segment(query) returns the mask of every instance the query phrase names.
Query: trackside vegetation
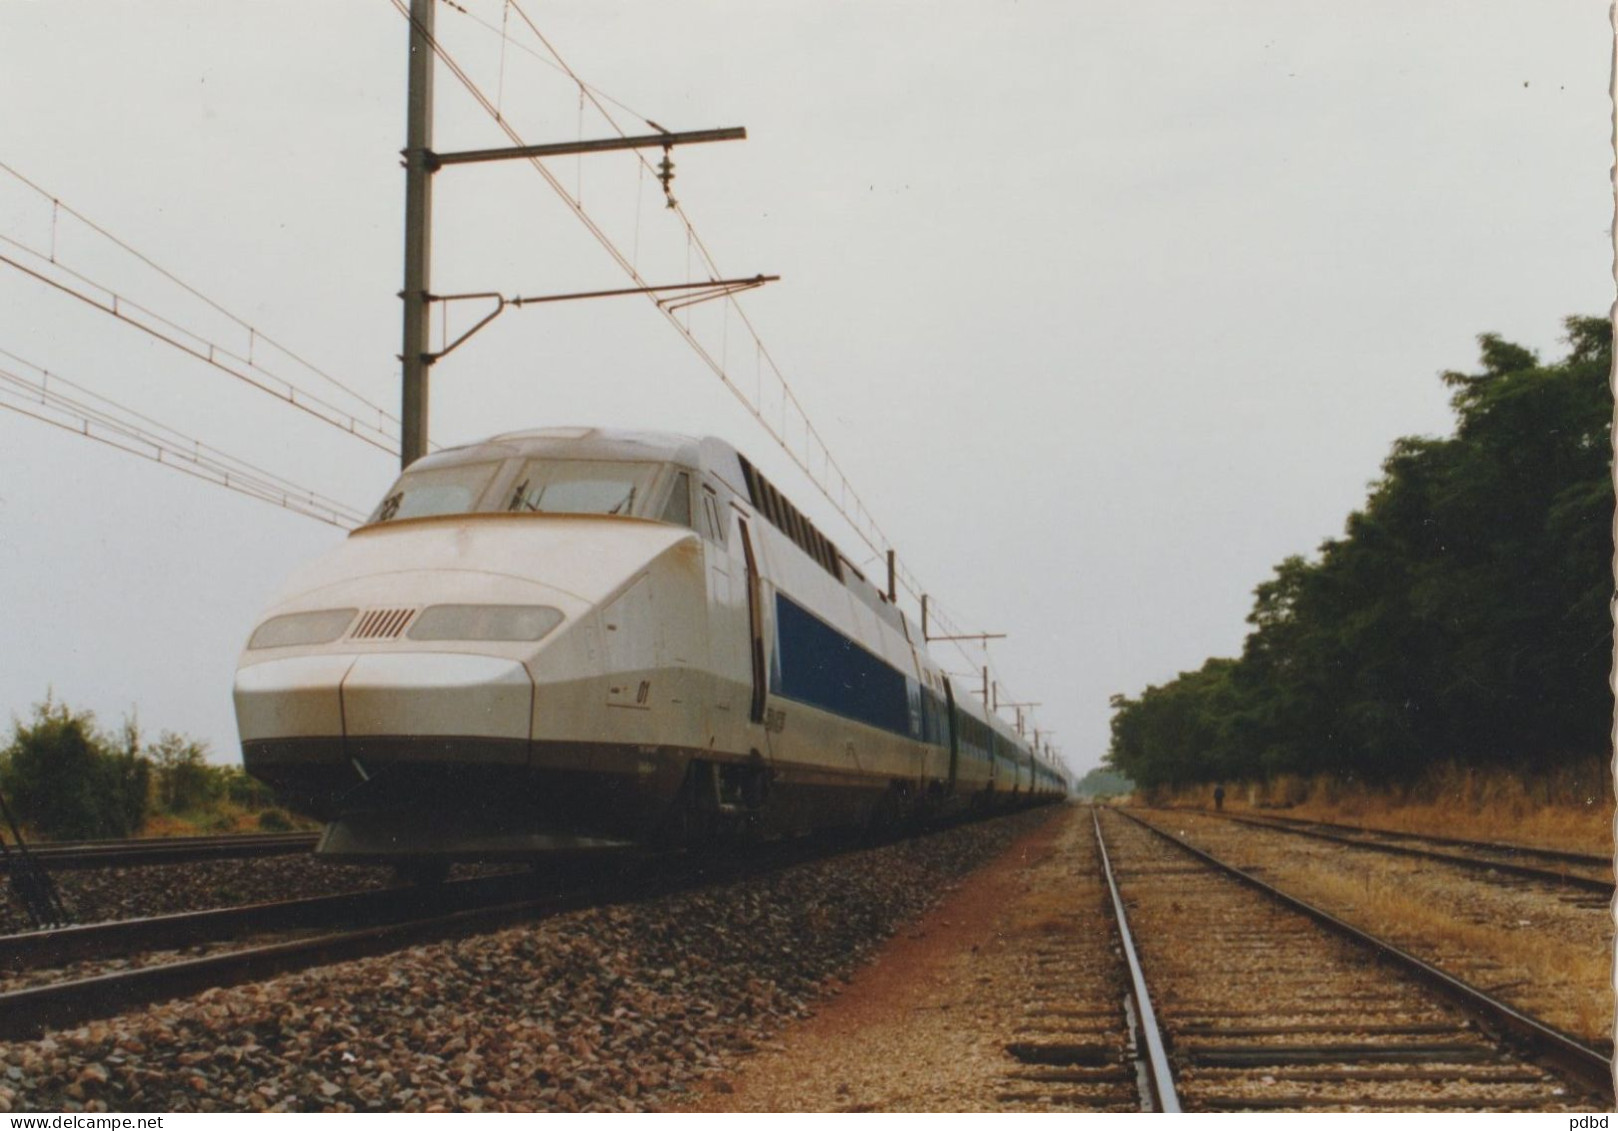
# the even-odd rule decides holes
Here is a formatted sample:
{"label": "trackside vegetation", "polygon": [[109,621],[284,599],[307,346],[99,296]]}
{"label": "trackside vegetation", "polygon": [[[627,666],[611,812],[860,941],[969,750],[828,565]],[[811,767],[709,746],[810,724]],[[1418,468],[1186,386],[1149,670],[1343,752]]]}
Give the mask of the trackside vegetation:
{"label": "trackside vegetation", "polygon": [[126,719],[115,732],[100,731],[90,711],[76,711],[48,696],[26,721],[14,718],[10,744],[0,750],[0,790],[28,834],[54,840],[118,838],[144,834],[235,831],[239,829],[283,829],[291,827],[286,815],[276,808],[269,790],[235,767],[210,764],[206,744],[166,730],[155,742],[145,742],[134,719]]}
{"label": "trackside vegetation", "polygon": [[1608,759],[1613,707],[1609,687],[1614,504],[1611,475],[1611,328],[1605,319],[1577,316],[1566,320],[1567,355],[1552,364],[1493,334],[1483,334],[1478,371],[1443,373],[1457,419],[1449,438],[1407,437],[1395,442],[1363,507],[1349,516],[1344,535],[1324,542],[1314,557],[1290,556],[1258,587],[1241,656],[1213,659],[1161,686],[1115,697],[1107,764],[1141,786],[1174,790],[1211,782],[1271,782],[1283,775],[1321,776],[1394,786],[1451,766],[1539,774]]}
{"label": "trackside vegetation", "polygon": [[1103,767],[1096,767],[1090,771],[1074,785],[1073,792],[1076,796],[1094,798],[1120,797],[1130,794],[1134,788],[1134,784],[1116,771]]}

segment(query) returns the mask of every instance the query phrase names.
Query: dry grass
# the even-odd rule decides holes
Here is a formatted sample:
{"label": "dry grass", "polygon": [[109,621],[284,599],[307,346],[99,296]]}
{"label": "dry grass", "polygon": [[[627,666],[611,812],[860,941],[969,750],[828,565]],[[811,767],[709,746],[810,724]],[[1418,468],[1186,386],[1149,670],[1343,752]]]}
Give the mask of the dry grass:
{"label": "dry grass", "polygon": [[[1289,816],[1358,824],[1388,830],[1503,841],[1574,851],[1612,854],[1614,815],[1613,770],[1605,763],[1593,760],[1578,765],[1528,773],[1442,765],[1413,782],[1378,786],[1325,774],[1307,778],[1285,774],[1264,783],[1228,783],[1225,807],[1232,810],[1280,811]],[[1159,803],[1177,807],[1213,809],[1213,784],[1185,788],[1159,798]]]}
{"label": "dry grass", "polygon": [[1289,880],[1288,889],[1317,902],[1381,936],[1392,939],[1430,959],[1442,955],[1485,955],[1499,966],[1490,982],[1509,1000],[1519,1002],[1553,1024],[1587,1040],[1610,1039],[1613,1030],[1614,996],[1611,981],[1613,950],[1610,935],[1599,949],[1570,948],[1568,941],[1517,924],[1489,925],[1459,921],[1429,900],[1410,896],[1362,878],[1312,871]]}
{"label": "dry grass", "polygon": [[228,834],[253,834],[291,829],[302,831],[317,831],[321,826],[317,823],[276,810],[286,823],[267,826],[260,822],[265,810],[246,808],[230,802],[220,802],[205,812],[183,814],[155,813],[149,815],[136,835],[142,838],[157,838]]}

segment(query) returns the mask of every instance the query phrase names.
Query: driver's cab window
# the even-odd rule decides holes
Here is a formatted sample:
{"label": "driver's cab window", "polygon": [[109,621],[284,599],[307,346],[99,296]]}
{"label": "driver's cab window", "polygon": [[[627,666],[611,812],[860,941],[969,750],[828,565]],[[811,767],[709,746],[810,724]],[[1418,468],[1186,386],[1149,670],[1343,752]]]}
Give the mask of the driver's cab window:
{"label": "driver's cab window", "polygon": [[702,494],[703,532],[709,539],[724,548],[728,543],[728,533],[715,489],[704,484]]}
{"label": "driver's cab window", "polygon": [[563,514],[640,515],[647,503],[646,496],[657,471],[656,464],[586,460],[553,460],[537,459],[524,464],[504,509],[515,512]]}
{"label": "driver's cab window", "polygon": [[689,528],[693,526],[690,493],[690,478],[688,472],[680,471],[674,476],[669,496],[660,517],[661,521],[681,525]]}

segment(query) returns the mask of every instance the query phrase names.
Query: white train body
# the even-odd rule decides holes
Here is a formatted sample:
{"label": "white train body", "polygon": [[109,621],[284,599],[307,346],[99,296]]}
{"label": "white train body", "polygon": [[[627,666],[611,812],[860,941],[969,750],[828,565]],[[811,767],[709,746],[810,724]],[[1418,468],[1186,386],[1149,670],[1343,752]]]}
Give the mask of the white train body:
{"label": "white train body", "polygon": [[237,668],[235,699],[246,767],[298,809],[329,822],[321,852],[343,858],[472,858],[535,853],[577,841],[680,842],[741,830],[768,835],[992,809],[1066,795],[1066,776],[952,687],[900,613],[732,448],[718,440],[553,428],[505,436],[429,456],[409,467],[367,524],[296,576],[254,632]]}

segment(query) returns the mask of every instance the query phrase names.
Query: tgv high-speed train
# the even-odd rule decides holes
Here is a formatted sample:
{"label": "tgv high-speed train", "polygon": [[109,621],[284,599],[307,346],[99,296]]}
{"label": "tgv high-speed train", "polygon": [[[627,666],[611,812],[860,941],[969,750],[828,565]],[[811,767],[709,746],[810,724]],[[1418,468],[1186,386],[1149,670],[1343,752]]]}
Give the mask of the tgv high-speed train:
{"label": "tgv high-speed train", "polygon": [[578,843],[692,844],[732,834],[789,835],[831,826],[889,824],[1005,808],[1066,796],[1066,770],[1033,752],[1005,723],[951,685],[903,614],[736,450],[719,440],[586,429],[543,429],[438,452],[411,465],[345,543],[299,572],[251,635],[236,674],[235,703],[247,772],[271,785],[289,806],[329,823],[318,852],[333,858],[414,862],[530,855]]}

